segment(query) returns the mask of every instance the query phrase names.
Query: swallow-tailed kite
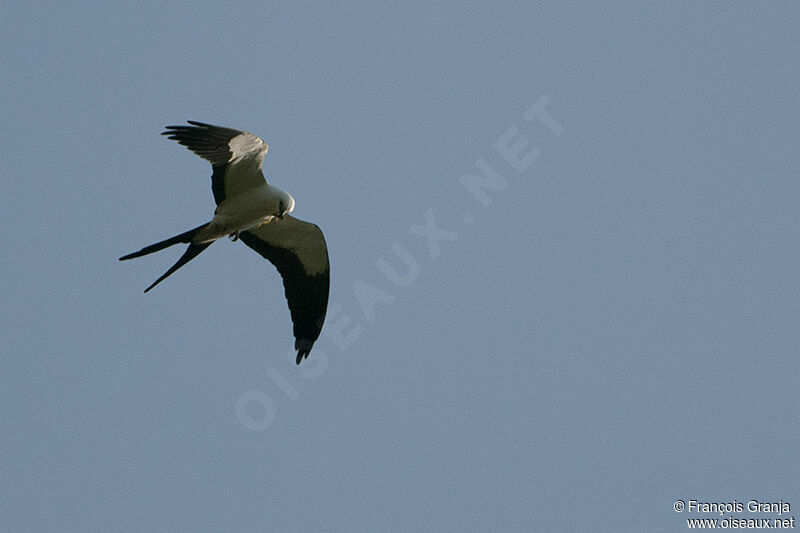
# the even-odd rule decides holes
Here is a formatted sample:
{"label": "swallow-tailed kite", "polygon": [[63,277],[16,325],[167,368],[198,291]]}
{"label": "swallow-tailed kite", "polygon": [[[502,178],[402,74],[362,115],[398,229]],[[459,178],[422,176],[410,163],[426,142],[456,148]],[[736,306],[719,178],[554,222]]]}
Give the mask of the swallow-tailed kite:
{"label": "swallow-tailed kite", "polygon": [[248,246],[275,265],[283,280],[296,338],[297,364],[309,354],[321,331],[326,314],[329,291],[329,262],[325,240],[319,227],[287,215],[294,209],[295,201],[288,193],[267,183],[262,173],[262,164],[269,147],[261,138],[248,132],[188,120],[189,126],[168,126],[163,134],[176,141],[212,164],[212,191],[217,206],[210,222],[120,258],[126,260],[149,254],[179,243],[189,243],[188,248],[176,263],[144,291],[147,292],[208,247],[216,240],[227,235],[234,241],[240,239]]}

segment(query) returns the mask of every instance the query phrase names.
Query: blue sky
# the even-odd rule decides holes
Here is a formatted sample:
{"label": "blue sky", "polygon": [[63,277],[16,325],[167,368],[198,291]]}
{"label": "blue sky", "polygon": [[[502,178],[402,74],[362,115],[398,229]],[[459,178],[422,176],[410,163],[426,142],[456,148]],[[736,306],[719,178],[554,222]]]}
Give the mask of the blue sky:
{"label": "blue sky", "polygon": [[[11,3],[0,6],[2,149],[2,372],[0,376],[0,526],[6,531],[683,531],[688,518],[717,516],[674,512],[674,501],[787,501],[800,508],[798,355],[800,351],[800,184],[800,43],[796,37],[800,11],[792,2],[620,3],[403,3],[139,2]],[[243,243],[219,242],[146,296],[141,292],[181,254],[176,248],[124,264],[117,257],[205,222],[213,214],[209,164],[159,135],[164,126],[191,119],[245,129],[264,137],[271,147],[263,168],[268,179],[296,197],[295,216],[321,225],[331,252],[331,306],[324,332],[307,362],[294,366],[290,318],[277,272]]]}

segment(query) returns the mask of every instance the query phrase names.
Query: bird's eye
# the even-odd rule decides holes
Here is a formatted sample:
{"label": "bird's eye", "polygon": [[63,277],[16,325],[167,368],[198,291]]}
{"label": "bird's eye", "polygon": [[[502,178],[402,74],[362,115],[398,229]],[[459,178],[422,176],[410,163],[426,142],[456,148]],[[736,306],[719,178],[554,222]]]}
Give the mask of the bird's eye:
{"label": "bird's eye", "polygon": [[282,215],[284,212],[285,205],[283,201],[280,201],[279,206],[279,211]]}

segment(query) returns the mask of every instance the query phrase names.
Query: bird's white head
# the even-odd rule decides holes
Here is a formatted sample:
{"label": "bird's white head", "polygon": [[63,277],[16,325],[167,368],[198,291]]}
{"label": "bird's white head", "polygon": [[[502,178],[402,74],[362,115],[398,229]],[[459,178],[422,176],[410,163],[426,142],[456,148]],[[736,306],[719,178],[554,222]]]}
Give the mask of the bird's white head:
{"label": "bird's white head", "polygon": [[284,216],[293,210],[295,205],[295,201],[293,197],[288,193],[284,191],[281,191],[279,197],[279,203],[278,212],[276,215],[279,219],[283,219]]}

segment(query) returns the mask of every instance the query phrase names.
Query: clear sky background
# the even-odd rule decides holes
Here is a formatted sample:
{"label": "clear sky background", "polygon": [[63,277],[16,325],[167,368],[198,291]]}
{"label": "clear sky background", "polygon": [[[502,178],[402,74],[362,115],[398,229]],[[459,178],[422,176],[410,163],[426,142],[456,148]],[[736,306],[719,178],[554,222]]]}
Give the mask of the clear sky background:
{"label": "clear sky background", "polygon": [[[2,64],[2,381],[0,530],[7,531],[684,531],[688,514],[673,511],[674,501],[788,501],[800,515],[800,367],[800,156],[800,9],[794,2],[563,3],[430,3],[50,2],[4,1],[0,9]],[[183,252],[178,248],[122,264],[116,258],[211,219],[210,165],[158,133],[188,119],[245,129],[260,135],[272,146],[263,167],[267,178],[296,197],[295,216],[321,225],[331,251],[331,304],[325,329],[307,362],[294,366],[290,320],[279,276],[272,266],[241,243],[222,240],[146,296],[141,292]]]}

